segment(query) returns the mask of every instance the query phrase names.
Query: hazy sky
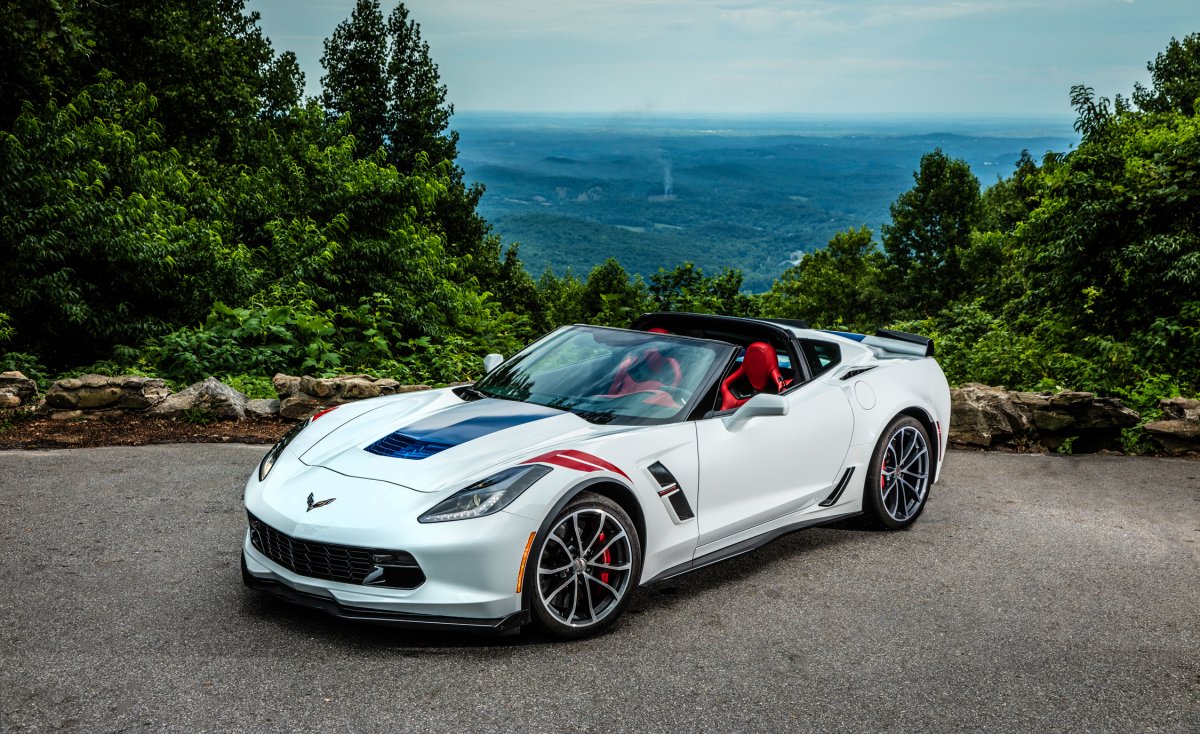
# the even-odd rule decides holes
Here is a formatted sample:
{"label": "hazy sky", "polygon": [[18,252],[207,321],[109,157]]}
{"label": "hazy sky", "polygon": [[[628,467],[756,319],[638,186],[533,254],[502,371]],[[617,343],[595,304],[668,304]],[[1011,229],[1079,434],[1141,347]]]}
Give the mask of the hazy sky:
{"label": "hazy sky", "polygon": [[[1200,31],[1200,0],[543,0],[414,0],[406,4],[421,27],[456,109],[620,114],[693,113],[806,115],[1025,116],[1067,116],[1069,86],[1083,81],[1105,96],[1130,92],[1135,81],[1147,82],[1146,65],[1171,39]],[[295,50],[306,74],[310,94],[319,92],[321,43],[354,6],[353,0],[248,0],[277,50]],[[397,3],[383,0],[385,14]]]}

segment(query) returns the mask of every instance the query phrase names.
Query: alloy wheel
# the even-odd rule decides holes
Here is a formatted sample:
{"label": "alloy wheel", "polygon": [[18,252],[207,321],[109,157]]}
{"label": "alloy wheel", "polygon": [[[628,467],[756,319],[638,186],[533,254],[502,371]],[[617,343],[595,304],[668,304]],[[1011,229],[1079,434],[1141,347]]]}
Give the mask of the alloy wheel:
{"label": "alloy wheel", "polygon": [[539,555],[537,567],[537,588],[543,608],[557,621],[570,627],[589,627],[603,620],[616,609],[629,589],[633,568],[633,553],[628,532],[614,515],[602,509],[582,508],[561,516],[549,533]]}
{"label": "alloy wheel", "polygon": [[930,453],[925,435],[914,426],[903,426],[892,435],[886,447],[880,472],[880,487],[883,510],[896,522],[905,522],[920,510],[929,486],[930,470]]}

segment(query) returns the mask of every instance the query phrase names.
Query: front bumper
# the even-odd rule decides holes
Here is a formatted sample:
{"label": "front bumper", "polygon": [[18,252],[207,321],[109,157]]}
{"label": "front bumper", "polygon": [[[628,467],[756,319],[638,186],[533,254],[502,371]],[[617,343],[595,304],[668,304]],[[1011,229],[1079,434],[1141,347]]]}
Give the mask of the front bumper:
{"label": "front bumper", "polygon": [[522,553],[535,524],[527,519],[499,512],[494,516],[452,523],[408,527],[402,530],[405,541],[379,543],[384,547],[400,548],[413,554],[427,579],[413,589],[363,585],[302,575],[280,565],[255,547],[248,529],[244,537],[242,558],[243,574],[247,586],[267,591],[296,603],[325,611],[337,617],[431,629],[438,628],[501,632],[527,621],[521,594],[516,592]]}
{"label": "front bumper", "polygon": [[248,588],[269,593],[288,602],[323,612],[337,618],[403,628],[443,631],[466,631],[484,634],[500,634],[513,631],[530,621],[529,610],[520,610],[499,618],[470,618],[416,614],[394,611],[346,606],[331,598],[299,591],[275,580],[253,576],[248,569],[245,554],[242,556],[242,572],[243,582]]}

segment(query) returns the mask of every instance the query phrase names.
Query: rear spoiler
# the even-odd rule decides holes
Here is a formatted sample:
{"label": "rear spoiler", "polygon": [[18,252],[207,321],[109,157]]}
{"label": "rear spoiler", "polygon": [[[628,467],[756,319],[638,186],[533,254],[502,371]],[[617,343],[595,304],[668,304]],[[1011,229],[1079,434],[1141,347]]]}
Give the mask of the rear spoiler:
{"label": "rear spoiler", "polygon": [[918,357],[933,357],[935,353],[934,343],[931,338],[915,334],[887,329],[878,329],[874,336],[846,332],[827,330],[827,332],[862,343],[867,346],[874,347],[886,352]]}

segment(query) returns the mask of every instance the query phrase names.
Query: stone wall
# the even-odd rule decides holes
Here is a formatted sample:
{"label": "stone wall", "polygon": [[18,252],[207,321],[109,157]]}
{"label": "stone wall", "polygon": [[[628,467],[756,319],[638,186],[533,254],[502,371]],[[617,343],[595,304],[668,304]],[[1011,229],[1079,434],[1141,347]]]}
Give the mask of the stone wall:
{"label": "stone wall", "polygon": [[316,378],[309,376],[291,376],[277,373],[271,380],[280,399],[280,415],[285,418],[304,419],[324,408],[368,398],[431,389],[425,385],[403,385],[396,380],[365,375],[350,375],[331,378]]}
{"label": "stone wall", "polygon": [[1139,424],[1139,415],[1113,398],[1097,397],[1094,393],[1068,391],[1050,394],[1010,391],[978,384],[969,384],[952,390],[952,414],[949,439],[957,446],[991,448],[1008,447],[1023,450],[1057,450],[1070,440],[1072,453],[1089,453],[1105,449],[1120,450],[1122,430]]}
{"label": "stone wall", "polygon": [[[56,381],[41,402],[35,382],[18,372],[0,373],[0,411],[33,410],[53,418],[112,417],[131,414],[180,419],[232,420],[281,417],[299,421],[324,408],[368,398],[431,389],[425,385],[404,385],[392,379],[356,375],[322,378],[276,374],[272,381],[279,399],[252,399],[211,377],[172,395],[161,378],[91,375]],[[1012,391],[979,384],[969,384],[951,391],[952,413],[949,438],[953,445],[970,448],[1056,451],[1069,442],[1072,453],[1122,449],[1122,430],[1138,425],[1140,416],[1116,400],[1085,392],[1036,393]],[[1177,455],[1200,453],[1200,400],[1177,398],[1161,401],[1162,419],[1143,425],[1144,435],[1161,452]]]}
{"label": "stone wall", "polygon": [[1159,406],[1163,413],[1162,419],[1146,424],[1143,429],[1150,440],[1167,453],[1176,455],[1200,452],[1200,399],[1173,398],[1159,402]]}
{"label": "stone wall", "polygon": [[80,417],[84,412],[98,416],[119,416],[129,412],[140,412],[152,407],[165,400],[170,393],[163,379],[137,376],[108,376],[89,374],[80,377],[56,381],[47,392],[45,399],[45,409],[57,418]]}
{"label": "stone wall", "polygon": [[0,410],[10,410],[34,405],[38,398],[38,391],[36,383],[17,370],[0,373]]}

